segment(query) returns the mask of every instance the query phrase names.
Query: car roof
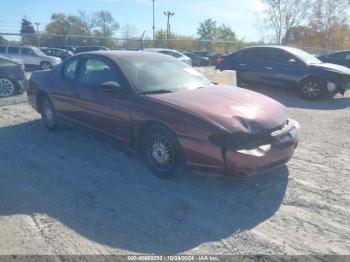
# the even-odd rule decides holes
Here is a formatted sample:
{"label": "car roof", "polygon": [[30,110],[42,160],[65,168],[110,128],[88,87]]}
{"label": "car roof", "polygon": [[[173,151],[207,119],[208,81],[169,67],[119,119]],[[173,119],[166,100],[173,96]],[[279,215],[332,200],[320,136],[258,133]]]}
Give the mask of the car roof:
{"label": "car roof", "polygon": [[119,58],[134,57],[138,57],[143,56],[141,57],[158,58],[167,58],[171,59],[172,57],[170,56],[154,52],[140,51],[135,51],[117,50],[110,50],[106,51],[99,51],[85,52],[78,54],[81,55],[95,55],[104,57],[116,60]]}
{"label": "car roof", "polygon": [[182,53],[176,50],[169,49],[163,48],[144,48],[144,51],[169,51],[179,53],[181,54]]}

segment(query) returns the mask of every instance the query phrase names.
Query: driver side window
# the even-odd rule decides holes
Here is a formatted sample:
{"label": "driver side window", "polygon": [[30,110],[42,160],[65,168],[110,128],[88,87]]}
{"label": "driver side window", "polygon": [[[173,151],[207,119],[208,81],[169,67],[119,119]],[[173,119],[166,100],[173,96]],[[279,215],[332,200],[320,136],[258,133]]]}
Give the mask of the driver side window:
{"label": "driver side window", "polygon": [[119,78],[117,74],[110,65],[103,61],[99,59],[92,58],[88,58],[82,63],[81,68],[79,74],[79,81],[82,83],[95,86],[99,86],[106,82],[110,82],[111,81],[120,83]]}
{"label": "driver side window", "polygon": [[76,72],[78,61],[79,60],[75,59],[71,61],[70,61],[65,65],[63,74],[64,76],[64,78],[74,80],[72,79],[76,79]]}

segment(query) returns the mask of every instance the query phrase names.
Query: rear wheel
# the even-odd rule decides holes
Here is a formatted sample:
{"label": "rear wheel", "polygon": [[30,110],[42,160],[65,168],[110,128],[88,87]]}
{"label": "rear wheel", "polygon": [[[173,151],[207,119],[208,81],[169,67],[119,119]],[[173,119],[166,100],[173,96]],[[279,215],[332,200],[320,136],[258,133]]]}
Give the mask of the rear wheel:
{"label": "rear wheel", "polygon": [[315,78],[311,78],[311,77],[302,81],[301,86],[301,94],[303,98],[311,100],[316,100],[320,98],[324,93],[324,83],[320,80]]}
{"label": "rear wheel", "polygon": [[147,165],[155,175],[159,177],[164,179],[168,179],[174,177],[177,172],[181,170],[184,166],[184,158],[181,146],[177,140],[175,134],[167,128],[158,125],[148,128],[143,134],[141,140],[140,152],[143,158]]}
{"label": "rear wheel", "polygon": [[47,129],[51,131],[56,131],[58,126],[58,123],[55,109],[49,97],[48,96],[44,96],[41,100],[41,106],[40,106],[42,118],[44,124]]}
{"label": "rear wheel", "polygon": [[15,83],[11,80],[7,78],[0,78],[0,97],[9,97],[15,94],[16,92],[16,88]]}

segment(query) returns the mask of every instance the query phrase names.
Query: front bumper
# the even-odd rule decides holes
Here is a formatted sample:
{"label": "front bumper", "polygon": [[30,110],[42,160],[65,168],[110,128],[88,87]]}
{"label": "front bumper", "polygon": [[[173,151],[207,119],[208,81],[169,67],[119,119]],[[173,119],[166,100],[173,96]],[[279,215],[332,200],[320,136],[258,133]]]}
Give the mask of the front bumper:
{"label": "front bumper", "polygon": [[223,174],[234,177],[241,176],[251,176],[259,172],[285,163],[291,158],[298,143],[298,137],[299,125],[296,121],[290,120],[291,126],[278,132],[274,137],[273,141],[264,154],[261,154],[261,150],[256,154],[247,154],[247,152],[238,151],[226,149],[226,152],[223,148],[208,141],[179,137],[179,141],[185,154],[187,166],[191,169],[207,172],[223,173]]}
{"label": "front bumper", "polygon": [[350,89],[350,82],[336,82],[328,81],[327,84],[326,88],[327,92],[331,94],[335,94],[339,93],[343,95],[344,95],[345,91]]}
{"label": "front bumper", "polygon": [[230,176],[239,176],[244,177],[253,175],[261,171],[281,165],[289,161],[293,154],[295,149],[298,144],[298,138],[299,124],[294,120],[290,129],[275,136],[274,135],[274,140],[269,147],[269,150],[259,155],[248,154],[230,150],[226,152],[225,170],[224,173]]}

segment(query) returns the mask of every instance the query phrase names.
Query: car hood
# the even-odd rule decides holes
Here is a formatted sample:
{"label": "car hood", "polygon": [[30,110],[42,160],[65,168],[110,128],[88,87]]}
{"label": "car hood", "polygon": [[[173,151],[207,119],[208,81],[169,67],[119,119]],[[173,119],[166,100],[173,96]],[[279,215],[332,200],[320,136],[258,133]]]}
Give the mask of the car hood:
{"label": "car hood", "polygon": [[350,75],[350,68],[348,68],[344,66],[339,65],[330,63],[322,63],[318,64],[311,64],[311,66],[319,68],[321,68],[338,73]]}
{"label": "car hood", "polygon": [[243,132],[256,134],[262,132],[278,127],[285,123],[288,119],[288,113],[286,108],[278,102],[268,97],[252,91],[230,86],[219,86],[208,87],[189,91],[178,92],[167,94],[149,95],[154,99],[163,102],[190,112],[207,120],[213,123],[229,132]]}

